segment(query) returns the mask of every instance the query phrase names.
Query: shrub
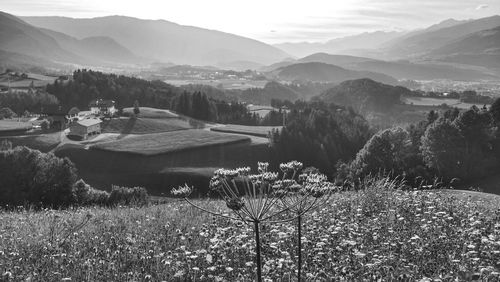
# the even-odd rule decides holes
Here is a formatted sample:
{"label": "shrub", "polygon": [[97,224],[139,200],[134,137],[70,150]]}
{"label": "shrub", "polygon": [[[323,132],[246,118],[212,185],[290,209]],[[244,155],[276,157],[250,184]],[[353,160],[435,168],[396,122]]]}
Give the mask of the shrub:
{"label": "shrub", "polygon": [[73,188],[73,192],[76,204],[81,206],[94,205],[106,205],[108,202],[110,194],[108,192],[99,190],[93,188],[89,185],[85,183],[81,178],[74,184]]}
{"label": "shrub", "polygon": [[8,140],[2,140],[0,143],[0,151],[4,151],[11,150],[12,148],[12,143]]}
{"label": "shrub", "polygon": [[113,206],[118,205],[146,205],[149,201],[149,196],[146,189],[143,187],[135,187],[131,188],[127,187],[122,187],[113,185],[110,195],[109,194],[108,204]]}
{"label": "shrub", "polygon": [[73,185],[76,180],[76,170],[73,163],[67,158],[59,158],[50,153],[46,154],[39,151],[30,149],[26,147],[17,147],[10,150],[0,151],[0,205],[21,205],[27,203],[36,205],[56,207],[65,206],[72,204],[74,200],[73,193]]}
{"label": "shrub", "polygon": [[50,125],[48,121],[46,120],[45,120],[41,123],[40,127],[41,125],[42,130],[47,130],[49,129],[49,125]]}
{"label": "shrub", "polygon": [[8,119],[14,117],[15,117],[15,113],[9,108],[5,107],[7,108],[1,108],[0,111],[0,119],[4,119],[4,118]]}

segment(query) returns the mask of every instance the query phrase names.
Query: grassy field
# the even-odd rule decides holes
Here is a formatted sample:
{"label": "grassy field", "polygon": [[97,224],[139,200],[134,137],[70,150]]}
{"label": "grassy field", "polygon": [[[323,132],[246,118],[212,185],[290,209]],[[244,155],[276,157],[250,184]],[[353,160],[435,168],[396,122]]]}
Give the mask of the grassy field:
{"label": "grassy field", "polygon": [[[140,107],[140,112],[137,117],[144,118],[176,118],[179,116],[178,115],[168,110],[152,108],[148,107]],[[129,108],[124,108],[123,110],[124,114],[132,114],[133,112],[133,108],[131,107]]]}
{"label": "grassy field", "polygon": [[269,132],[275,129],[281,130],[282,126],[248,126],[240,125],[228,124],[223,126],[210,128],[211,131],[215,131],[229,133],[233,133],[249,135],[260,137],[267,137]]}
{"label": "grassy field", "polygon": [[104,150],[118,152],[124,152],[143,155],[154,155],[186,150],[190,149],[214,146],[249,141],[249,138],[240,136],[216,133],[203,130],[185,130],[153,134],[149,134],[141,136],[132,137],[122,140],[98,144],[91,147],[93,149]]}
{"label": "grassy field", "polygon": [[213,87],[217,87],[221,86],[225,89],[240,89],[242,90],[250,88],[263,88],[268,81],[264,80],[254,81],[256,80],[247,80],[231,79],[209,80],[198,80],[192,79],[194,80],[163,80],[165,82],[172,85],[179,86],[191,84],[196,84],[209,85]]}
{"label": "grassy field", "polygon": [[270,106],[254,105],[250,105],[246,107],[248,108],[248,109],[251,113],[255,113],[258,115],[262,118],[266,116],[269,112],[273,110],[277,111],[279,109],[274,108]]}
{"label": "grassy field", "polygon": [[451,107],[456,107],[460,109],[468,109],[474,105],[475,105],[480,108],[481,108],[485,105],[483,104],[463,103],[458,99],[446,98],[440,99],[440,98],[418,97],[403,97],[403,102],[407,104],[411,104],[421,106],[439,106],[443,104],[445,104]]}
{"label": "grassy field", "polygon": [[102,126],[102,133],[136,134],[142,134],[157,133],[175,131],[189,129],[194,127],[187,120],[183,120],[178,118],[167,118],[163,119],[155,118],[144,118],[140,117],[136,118],[123,118],[123,117],[104,121],[101,126]]}
{"label": "grassy field", "polygon": [[5,87],[9,86],[9,80],[10,82],[10,87],[15,88],[28,88],[33,81],[34,87],[45,87],[48,83],[53,83],[56,77],[47,76],[38,74],[29,73],[27,79],[23,79],[19,77],[12,77],[6,74],[0,75],[0,86],[5,86]]}
{"label": "grassy field", "polygon": [[51,133],[38,135],[13,136],[0,137],[0,141],[3,140],[7,140],[11,142],[13,146],[26,146],[30,148],[39,150],[43,152],[48,152],[56,147],[60,143],[61,137],[62,132]]}
{"label": "grassy field", "polygon": [[32,128],[32,124],[29,122],[18,121],[18,119],[3,119],[5,120],[0,120],[0,132],[7,131],[19,131],[28,130]]}
{"label": "grassy field", "polygon": [[[0,212],[0,273],[6,281],[228,281],[255,281],[253,227],[224,219],[215,218],[181,202],[171,202],[166,204],[140,208],[126,207],[112,209],[94,208],[60,211],[37,211]],[[498,197],[488,195],[474,199],[433,191],[397,191],[378,188],[364,191],[340,193],[331,198],[328,204],[303,219],[303,281],[314,281],[498,281],[500,277],[500,217],[482,203],[484,197]],[[289,223],[264,224],[261,229],[263,256],[263,277],[269,281],[296,281],[295,226]],[[197,204],[212,210],[228,211],[223,202],[198,200]]]}

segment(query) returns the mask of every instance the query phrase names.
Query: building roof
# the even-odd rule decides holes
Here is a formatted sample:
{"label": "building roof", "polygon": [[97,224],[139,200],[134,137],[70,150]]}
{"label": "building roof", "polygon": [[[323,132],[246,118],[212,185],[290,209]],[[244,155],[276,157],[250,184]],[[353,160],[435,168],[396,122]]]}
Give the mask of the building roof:
{"label": "building roof", "polygon": [[70,115],[79,115],[77,114],[81,111],[76,107],[74,107],[70,109],[68,113]]}
{"label": "building roof", "polygon": [[77,120],[77,124],[81,125],[86,127],[94,125],[99,124],[102,122],[100,119],[96,119],[90,118],[92,119],[85,119],[78,121]]}
{"label": "building roof", "polygon": [[89,107],[111,107],[115,105],[115,101],[111,100],[95,99],[97,100],[93,100],[89,103]]}

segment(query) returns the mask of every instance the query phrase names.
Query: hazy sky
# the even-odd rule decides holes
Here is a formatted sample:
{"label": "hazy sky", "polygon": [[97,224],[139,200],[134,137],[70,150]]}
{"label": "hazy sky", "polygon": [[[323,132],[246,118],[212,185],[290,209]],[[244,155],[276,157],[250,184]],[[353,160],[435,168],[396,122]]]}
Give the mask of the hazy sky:
{"label": "hazy sky", "polygon": [[406,30],[428,26],[448,18],[462,19],[477,18],[500,14],[500,0],[305,0],[191,0],[142,0],[138,1],[124,0],[0,0],[0,10],[20,16],[64,16],[82,18],[116,15],[122,15],[148,19],[163,19],[185,25],[189,25],[218,30],[249,37],[269,43],[277,43],[287,41],[324,41],[335,38],[369,31],[384,30]]}

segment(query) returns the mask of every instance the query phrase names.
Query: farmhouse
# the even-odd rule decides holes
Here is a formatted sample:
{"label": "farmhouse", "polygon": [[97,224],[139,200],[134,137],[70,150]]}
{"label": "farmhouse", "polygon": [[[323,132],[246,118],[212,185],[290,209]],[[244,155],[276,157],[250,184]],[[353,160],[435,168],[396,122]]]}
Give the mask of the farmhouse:
{"label": "farmhouse", "polygon": [[90,136],[100,134],[101,130],[101,120],[97,119],[85,119],[73,123],[70,128],[70,131],[68,135],[78,136],[82,138],[82,139],[86,139]]}
{"label": "farmhouse", "polygon": [[92,114],[99,115],[107,115],[112,116],[118,111],[115,107],[115,101],[111,100],[109,100],[97,99],[90,102],[89,107]]}

